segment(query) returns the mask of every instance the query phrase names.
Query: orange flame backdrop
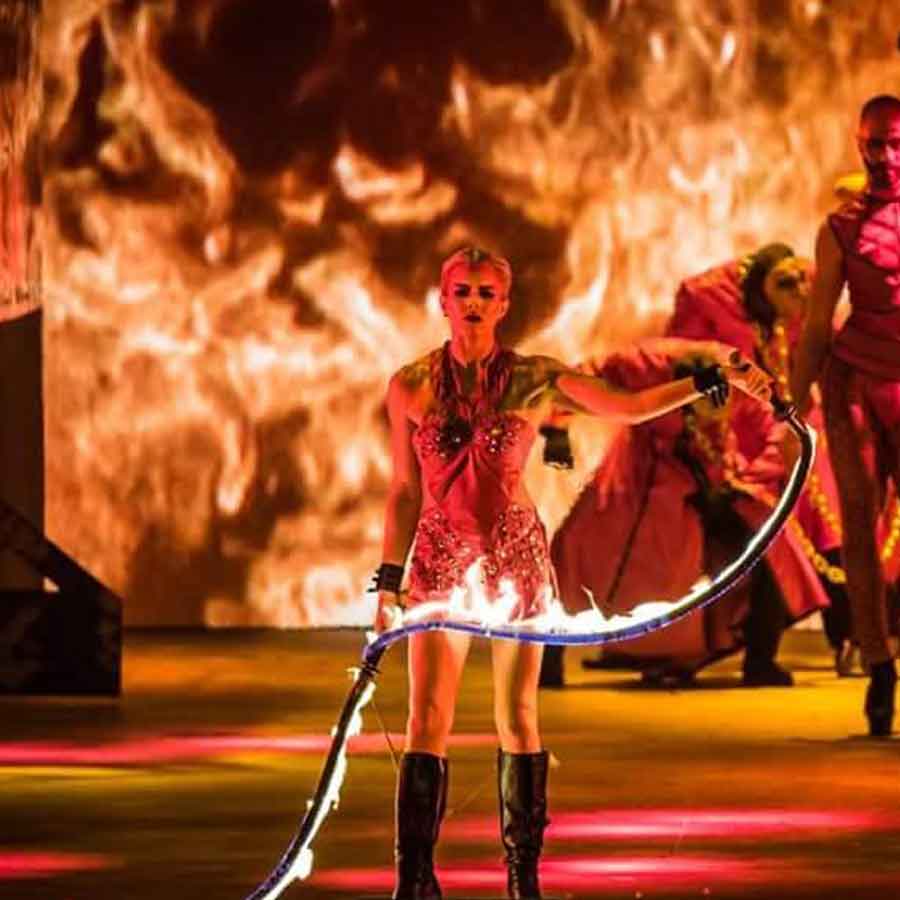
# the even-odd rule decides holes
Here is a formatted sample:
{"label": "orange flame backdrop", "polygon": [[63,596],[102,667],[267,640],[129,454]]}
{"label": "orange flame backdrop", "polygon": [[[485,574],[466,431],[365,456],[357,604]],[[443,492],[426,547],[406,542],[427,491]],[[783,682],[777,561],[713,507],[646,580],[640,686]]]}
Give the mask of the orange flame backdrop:
{"label": "orange flame backdrop", "polygon": [[[870,93],[900,90],[900,8],[877,0],[837,5],[813,0],[499,0],[438,3],[330,0],[46,0],[42,33],[47,122],[46,376],[49,533],[126,597],[131,624],[268,624],[286,626],[367,621],[372,612],[360,593],[379,556],[382,503],[389,471],[382,397],[389,373],[444,338],[435,285],[439,258],[469,238],[507,254],[517,275],[506,337],[528,351],[549,352],[571,362],[660,329],[679,279],[766,240],[787,240],[807,254],[837,175],[855,166],[852,131],[858,106]],[[531,467],[535,499],[552,525],[603,448],[603,432],[584,427],[575,434],[580,468],[571,476]]]}

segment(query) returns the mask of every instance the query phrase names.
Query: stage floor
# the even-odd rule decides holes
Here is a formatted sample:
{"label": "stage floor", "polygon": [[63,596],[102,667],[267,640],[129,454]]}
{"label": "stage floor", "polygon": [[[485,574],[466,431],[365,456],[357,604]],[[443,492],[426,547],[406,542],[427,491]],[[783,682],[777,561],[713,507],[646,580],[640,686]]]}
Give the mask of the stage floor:
{"label": "stage floor", "polygon": [[[578,662],[590,649],[567,654],[570,688],[541,694],[544,740],[556,759],[551,774],[551,818],[543,869],[546,893],[559,898],[841,898],[891,900],[900,897],[900,740],[874,741],[863,737],[863,679],[836,679],[822,635],[813,631],[789,634],[781,657],[799,682],[791,689],[741,689],[735,662],[725,662],[702,674],[697,688],[677,691],[645,689],[631,672],[584,672]],[[0,899],[12,900],[242,900],[278,860],[313,789],[330,733],[348,686],[347,668],[358,662],[362,635],[351,632],[131,632],[126,635],[124,696],[118,701],[0,700]],[[355,742],[339,809],[326,820],[318,839],[313,877],[286,890],[283,900],[390,895],[394,769],[378,716],[399,749],[406,711],[403,650],[390,650],[361,738]],[[495,747],[490,713],[488,656],[481,644],[473,649],[464,680],[451,751],[450,803],[439,852],[439,871],[447,898],[504,896],[496,826]]]}

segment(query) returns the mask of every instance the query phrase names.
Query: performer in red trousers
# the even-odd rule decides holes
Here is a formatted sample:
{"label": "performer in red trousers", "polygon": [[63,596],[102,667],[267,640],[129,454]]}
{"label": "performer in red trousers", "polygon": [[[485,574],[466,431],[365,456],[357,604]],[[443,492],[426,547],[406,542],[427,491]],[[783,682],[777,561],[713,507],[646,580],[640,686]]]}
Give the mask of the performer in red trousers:
{"label": "performer in red trousers", "polygon": [[[826,218],[819,231],[816,244],[816,272],[808,318],[799,348],[793,381],[795,398],[802,410],[808,405],[811,385],[817,378],[821,380],[829,447],[838,483],[844,540],[843,553],[854,628],[871,675],[864,706],[871,736],[888,736],[892,728],[896,679],[895,654],[889,636],[886,588],[876,537],[878,513],[889,477],[897,490],[900,479],[900,98],[880,94],[862,107],[858,130],[858,146],[868,176],[866,191]],[[849,291],[851,314],[836,335],[833,326],[834,311],[845,284]],[[877,461],[874,476],[865,464],[864,451],[871,442]],[[862,409],[861,421],[853,416],[854,405]]]}

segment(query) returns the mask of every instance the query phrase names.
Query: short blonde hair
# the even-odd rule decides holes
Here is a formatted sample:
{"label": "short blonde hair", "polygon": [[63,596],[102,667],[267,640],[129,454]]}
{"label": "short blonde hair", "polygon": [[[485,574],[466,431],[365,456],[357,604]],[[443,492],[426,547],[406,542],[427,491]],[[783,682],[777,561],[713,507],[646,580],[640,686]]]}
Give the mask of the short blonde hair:
{"label": "short blonde hair", "polygon": [[468,246],[457,250],[444,260],[441,267],[440,276],[440,287],[442,294],[445,290],[450,274],[454,268],[460,265],[465,265],[467,269],[474,270],[485,264],[490,266],[500,278],[504,291],[504,295],[508,295],[512,282],[512,270],[508,261],[504,258],[479,248]]}

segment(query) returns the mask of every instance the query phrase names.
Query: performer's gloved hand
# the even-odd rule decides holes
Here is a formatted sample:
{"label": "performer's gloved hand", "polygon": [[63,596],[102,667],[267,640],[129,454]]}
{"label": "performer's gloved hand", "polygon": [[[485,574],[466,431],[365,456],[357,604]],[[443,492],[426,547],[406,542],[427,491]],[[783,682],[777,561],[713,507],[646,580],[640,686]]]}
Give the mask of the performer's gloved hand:
{"label": "performer's gloved hand", "polygon": [[695,369],[693,375],[694,389],[712,403],[714,407],[721,408],[725,406],[729,395],[729,382],[722,369],[719,365],[713,364]]}
{"label": "performer's gloved hand", "polygon": [[568,430],[550,425],[543,425],[539,430],[540,434],[544,436],[545,442],[543,453],[543,461],[545,465],[556,468],[570,470],[574,468],[574,462]]}

